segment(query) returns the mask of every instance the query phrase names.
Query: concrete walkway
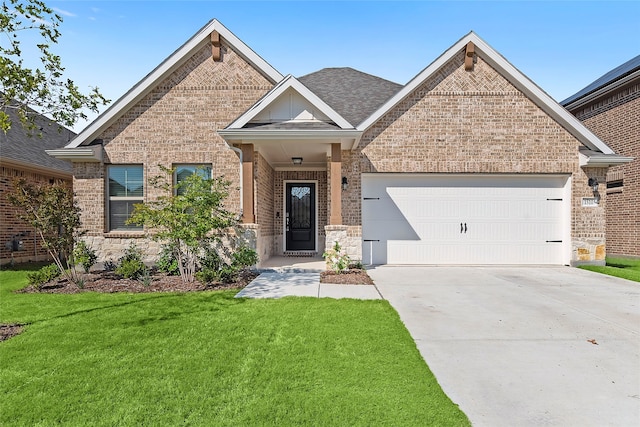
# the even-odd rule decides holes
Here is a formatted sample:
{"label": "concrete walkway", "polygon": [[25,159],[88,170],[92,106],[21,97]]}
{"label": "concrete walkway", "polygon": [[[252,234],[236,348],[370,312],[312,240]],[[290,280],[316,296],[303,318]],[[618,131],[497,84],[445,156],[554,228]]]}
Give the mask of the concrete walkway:
{"label": "concrete walkway", "polygon": [[290,296],[329,298],[378,299],[382,298],[376,287],[371,285],[344,285],[320,283],[320,273],[326,269],[323,258],[296,258],[272,257],[261,266],[262,273],[253,281],[237,294],[235,298],[279,298]]}
{"label": "concrete walkway", "polygon": [[640,426],[640,284],[626,280],[568,267],[391,267],[383,266],[368,271],[383,296],[395,308],[414,339],[420,352],[445,392],[467,415],[474,426]]}

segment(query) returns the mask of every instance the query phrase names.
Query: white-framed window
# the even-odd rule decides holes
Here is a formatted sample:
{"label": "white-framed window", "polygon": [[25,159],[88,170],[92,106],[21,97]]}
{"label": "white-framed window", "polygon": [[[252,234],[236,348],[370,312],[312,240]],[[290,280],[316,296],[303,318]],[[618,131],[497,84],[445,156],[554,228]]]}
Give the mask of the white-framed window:
{"label": "white-framed window", "polygon": [[212,169],[211,164],[179,164],[174,166],[174,187],[177,195],[183,194],[185,188],[176,188],[177,184],[178,184],[192,174],[196,173],[206,179],[212,179]]}
{"label": "white-framed window", "polygon": [[133,211],[135,204],[143,203],[144,195],[143,165],[109,165],[108,170],[108,209],[109,231],[119,231],[142,230],[142,226],[126,223]]}

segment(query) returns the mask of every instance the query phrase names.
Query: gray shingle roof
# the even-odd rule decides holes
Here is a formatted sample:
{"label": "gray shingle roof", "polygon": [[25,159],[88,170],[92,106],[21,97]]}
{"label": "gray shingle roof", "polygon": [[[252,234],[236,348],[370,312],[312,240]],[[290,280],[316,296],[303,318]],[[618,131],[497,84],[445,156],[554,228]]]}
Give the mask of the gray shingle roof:
{"label": "gray shingle roof", "polygon": [[[7,114],[11,117],[12,126],[6,134],[0,130],[0,160],[9,159],[67,173],[72,173],[72,166],[70,162],[57,159],[48,155],[44,150],[63,148],[76,134],[68,129],[60,126],[55,122],[43,116],[36,117],[36,128],[31,136],[21,125],[18,117],[13,109],[6,109]],[[40,132],[42,136],[38,136]]]}
{"label": "gray shingle roof", "polygon": [[575,94],[560,102],[561,105],[565,106],[579,99],[628,75],[640,69],[640,54],[630,60],[608,72]]}
{"label": "gray shingle roof", "polygon": [[298,80],[330,106],[354,127],[360,124],[384,103],[401,89],[402,85],[350,68],[326,68],[298,78]]}

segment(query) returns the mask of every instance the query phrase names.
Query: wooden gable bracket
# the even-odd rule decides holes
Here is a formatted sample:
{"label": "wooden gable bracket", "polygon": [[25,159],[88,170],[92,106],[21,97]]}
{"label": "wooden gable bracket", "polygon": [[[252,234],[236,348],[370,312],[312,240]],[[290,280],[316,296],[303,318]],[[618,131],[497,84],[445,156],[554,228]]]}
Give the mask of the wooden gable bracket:
{"label": "wooden gable bracket", "polygon": [[221,50],[220,35],[218,31],[214,30],[211,34],[212,50],[212,59],[215,61],[220,61],[221,57]]}
{"label": "wooden gable bracket", "polygon": [[468,42],[466,46],[465,60],[464,63],[465,71],[473,71],[474,65],[474,59],[475,47],[473,43],[474,42]]}

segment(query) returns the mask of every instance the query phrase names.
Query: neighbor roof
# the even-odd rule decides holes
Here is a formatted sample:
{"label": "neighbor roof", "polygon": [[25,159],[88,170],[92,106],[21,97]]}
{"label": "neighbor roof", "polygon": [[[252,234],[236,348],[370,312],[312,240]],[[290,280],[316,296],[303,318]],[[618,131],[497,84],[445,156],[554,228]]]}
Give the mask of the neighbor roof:
{"label": "neighbor roof", "polygon": [[582,98],[595,92],[600,89],[610,85],[636,72],[640,71],[640,54],[630,60],[608,72],[578,92],[562,101],[560,102],[564,107]]}
{"label": "neighbor roof", "polygon": [[21,126],[19,117],[13,108],[9,108],[5,111],[9,116],[13,126],[5,133],[0,131],[0,163],[16,163],[23,168],[37,168],[66,175],[70,175],[72,171],[71,163],[51,157],[44,150],[63,148],[76,134],[70,130],[61,126],[57,123],[41,115],[37,115],[35,119],[36,128],[30,133]]}
{"label": "neighbor roof", "polygon": [[325,68],[298,78],[298,80],[352,124],[357,126],[402,88],[402,85],[347,67],[341,68]]}

